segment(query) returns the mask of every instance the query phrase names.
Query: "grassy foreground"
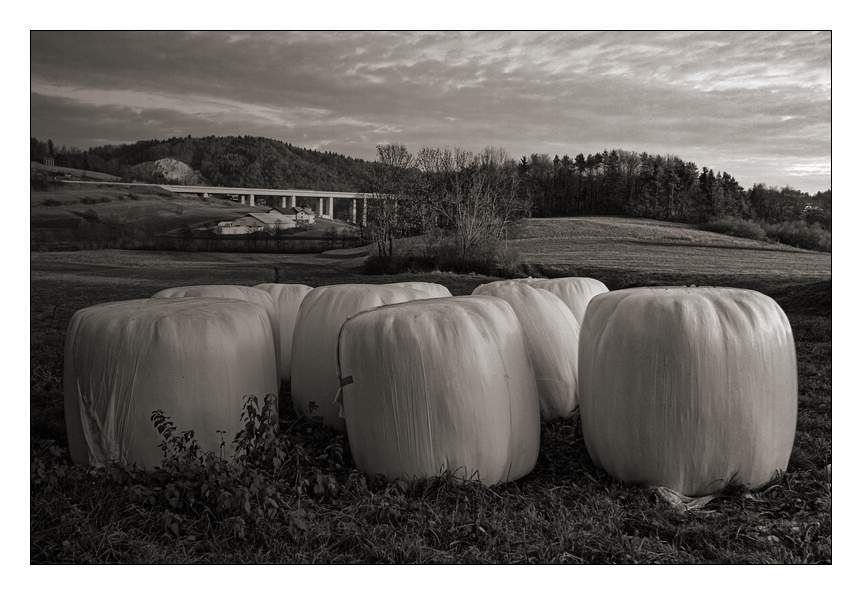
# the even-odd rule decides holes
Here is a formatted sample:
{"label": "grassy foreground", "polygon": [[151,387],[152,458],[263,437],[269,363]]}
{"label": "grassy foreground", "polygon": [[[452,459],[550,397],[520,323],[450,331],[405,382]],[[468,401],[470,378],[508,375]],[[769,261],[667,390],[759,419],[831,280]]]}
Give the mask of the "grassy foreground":
{"label": "grassy foreground", "polygon": [[[532,562],[637,562],[641,563],[756,562],[822,563],[831,561],[831,364],[831,281],[800,274],[735,276],[731,270],[705,278],[703,272],[661,273],[660,282],[686,284],[725,279],[764,291],[779,301],[791,320],[798,354],[800,389],[797,434],[788,474],[756,494],[731,489],[699,511],[677,512],[651,489],[620,485],[590,463],[577,421],[560,421],[543,425],[540,458],[534,471],[520,481],[491,488],[432,480],[413,484],[368,478],[354,469],[346,438],[294,417],[286,394],[282,393],[280,429],[277,447],[282,466],[241,472],[212,469],[204,472],[135,474],[115,469],[91,470],[72,466],[66,452],[62,404],[62,344],[69,318],[76,309],[104,301],[145,297],[167,286],[204,283],[302,282],[311,285],[420,279],[443,283],[455,294],[467,294],[487,276],[442,274],[382,276],[361,275],[360,260],[304,256],[101,252],[31,254],[31,562],[45,562],[319,562]],[[607,271],[602,279],[612,288],[652,281],[646,269]]]}

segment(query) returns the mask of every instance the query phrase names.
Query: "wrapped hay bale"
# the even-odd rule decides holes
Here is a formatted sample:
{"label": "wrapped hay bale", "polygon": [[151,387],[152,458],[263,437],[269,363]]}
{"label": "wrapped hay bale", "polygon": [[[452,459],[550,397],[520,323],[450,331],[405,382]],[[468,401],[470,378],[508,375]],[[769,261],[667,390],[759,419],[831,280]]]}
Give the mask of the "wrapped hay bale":
{"label": "wrapped hay bale", "polygon": [[622,481],[667,487],[689,497],[717,492],[732,481],[755,489],[786,468],[794,439],[797,405],[797,372],[793,335],[785,314],[772,299],[755,291],[724,288],[638,288],[597,295],[590,303],[580,337],[579,401],[585,443],[594,462]]}
{"label": "wrapped hay bale", "polygon": [[339,387],[336,357],[336,349],[339,331],[346,320],[362,311],[385,305],[430,297],[425,292],[416,289],[368,284],[340,284],[315,288],[305,296],[300,307],[294,332],[291,366],[291,394],[294,407],[299,414],[318,419],[328,426],[338,429],[344,429],[344,421],[340,416],[334,400]]}
{"label": "wrapped hay bale", "polygon": [[534,287],[547,290],[559,297],[570,309],[579,323],[583,324],[585,312],[590,301],[595,296],[609,291],[604,283],[595,279],[583,277],[567,277],[552,279],[537,279],[531,278],[519,280],[530,284]]}
{"label": "wrapped hay bale", "polygon": [[197,297],[212,297],[244,300],[260,305],[265,309],[271,322],[274,349],[276,350],[276,361],[280,362],[280,345],[279,330],[280,326],[275,302],[272,296],[267,292],[258,288],[236,285],[200,285],[198,286],[186,286],[161,290],[151,297],[156,298]]}
{"label": "wrapped hay bale", "polygon": [[351,452],[358,468],[370,474],[382,474],[390,478],[423,478],[449,472],[456,477],[477,479],[488,485],[514,480],[530,472],[538,455],[540,426],[538,396],[520,325],[510,304],[491,296],[471,296],[427,300],[383,307],[358,314],[343,325],[338,348],[342,386],[341,395]]}
{"label": "wrapped hay bale", "polygon": [[427,298],[434,298],[451,297],[452,295],[450,291],[444,286],[436,283],[420,282],[401,282],[385,284],[390,287],[397,287],[416,290],[421,292]]}
{"label": "wrapped hay bale", "polygon": [[278,321],[279,352],[280,362],[279,368],[283,382],[289,380],[293,337],[296,320],[300,305],[305,295],[313,289],[309,286],[300,284],[288,284],[266,283],[254,286],[269,293],[275,303]]}
{"label": "wrapped hay bale", "polygon": [[162,440],[151,422],[152,411],[159,409],[172,418],[178,431],[192,430],[201,449],[219,453],[223,437],[226,444],[226,455],[231,455],[233,438],[240,429],[243,399],[247,395],[265,396],[278,393],[278,381],[270,321],[263,307],[239,300],[212,298],[179,298],[175,299],[147,299],[101,304],[77,311],[71,319],[65,342],[64,383],[65,418],[70,449],[74,462],[94,464],[117,462],[151,468],[161,463],[162,453],[158,445]]}
{"label": "wrapped hay bale", "polygon": [[573,414],[576,403],[578,364],[578,345],[580,325],[565,303],[552,293],[518,281],[499,281],[478,286],[474,291],[473,295],[489,295],[501,298],[511,305],[522,327],[528,354],[535,374],[543,419],[565,418]]}

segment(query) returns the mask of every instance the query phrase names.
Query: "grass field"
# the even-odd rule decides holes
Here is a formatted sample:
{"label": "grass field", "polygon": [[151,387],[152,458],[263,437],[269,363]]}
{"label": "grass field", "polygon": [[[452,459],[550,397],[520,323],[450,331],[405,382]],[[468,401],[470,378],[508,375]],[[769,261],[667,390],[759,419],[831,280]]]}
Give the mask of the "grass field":
{"label": "grass field", "polygon": [[630,275],[645,283],[652,284],[682,273],[697,279],[698,284],[735,284],[740,278],[751,279],[765,277],[775,280],[821,279],[830,276],[832,254],[798,249],[780,244],[753,240],[699,230],[689,225],[649,220],[601,217],[528,219],[514,229],[508,242],[537,273],[554,276],[576,272],[582,276]]}
{"label": "grass field", "polygon": [[[289,471],[266,474],[267,495],[247,496],[259,485],[246,476],[201,480],[78,468],[68,462],[62,411],[62,344],[69,317],[78,308],[105,301],[143,297],[168,286],[207,283],[303,282],[311,285],[420,279],[443,283],[455,294],[468,294],[488,277],[442,273],[373,276],[363,275],[361,257],[334,258],[323,255],[254,255],[104,251],[31,253],[31,561],[36,562],[688,562],[831,562],[831,373],[831,276],[829,255],[794,250],[667,225],[643,225],[633,221],[592,218],[585,220],[532,220],[510,242],[521,247],[527,266],[552,272],[594,272],[613,289],[636,284],[717,282],[759,289],[774,297],[789,315],[796,342],[800,385],[797,436],[788,472],[770,487],[751,494],[732,489],[699,511],[677,512],[649,488],[620,485],[590,463],[577,421],[561,421],[543,425],[541,454],[536,469],[520,481],[491,488],[434,481],[411,484],[367,478],[353,469],[346,438],[294,417],[283,393],[280,440],[290,459]],[[245,494],[242,506],[212,507],[201,485],[214,486],[228,494]]]}

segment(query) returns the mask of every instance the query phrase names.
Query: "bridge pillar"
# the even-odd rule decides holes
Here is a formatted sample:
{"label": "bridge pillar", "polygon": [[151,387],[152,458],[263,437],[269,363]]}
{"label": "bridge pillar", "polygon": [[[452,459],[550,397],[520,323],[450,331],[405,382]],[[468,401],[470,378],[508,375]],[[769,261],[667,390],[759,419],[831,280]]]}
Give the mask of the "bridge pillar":
{"label": "bridge pillar", "polygon": [[355,224],[357,219],[356,214],[357,216],[357,203],[356,199],[351,199],[350,212],[350,223]]}
{"label": "bridge pillar", "polygon": [[317,216],[319,217],[323,217],[323,198],[318,198],[317,207]]}
{"label": "bridge pillar", "polygon": [[249,201],[249,206],[255,206],[255,196],[254,194],[250,194],[248,195]]}
{"label": "bridge pillar", "polygon": [[245,195],[240,195],[240,204],[243,205],[245,204]]}
{"label": "bridge pillar", "polygon": [[281,207],[282,209],[286,209],[287,207],[287,197],[283,196],[281,198]]}
{"label": "bridge pillar", "polygon": [[330,196],[327,200],[327,214],[330,219],[334,219],[334,197]]}
{"label": "bridge pillar", "polygon": [[290,207],[296,207],[296,196],[290,196]]}
{"label": "bridge pillar", "polygon": [[363,227],[367,225],[367,213],[368,203],[366,198],[362,198],[362,225]]}

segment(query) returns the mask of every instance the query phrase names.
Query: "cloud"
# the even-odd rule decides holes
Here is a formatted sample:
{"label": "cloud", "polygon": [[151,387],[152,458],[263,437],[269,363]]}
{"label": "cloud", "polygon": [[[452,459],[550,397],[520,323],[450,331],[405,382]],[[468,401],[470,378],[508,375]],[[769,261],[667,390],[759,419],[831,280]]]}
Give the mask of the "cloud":
{"label": "cloud", "polygon": [[707,166],[730,171],[745,184],[761,181],[816,190],[829,184],[831,133],[831,35],[827,32],[209,32],[35,32],[31,34],[31,122],[35,134],[54,137],[56,142],[89,146],[110,138],[150,138],[176,130],[192,134],[258,134],[372,159],[377,142],[396,141],[415,148],[428,144],[458,145],[473,149],[500,144],[512,154],[584,152],[616,147],[674,154]]}

